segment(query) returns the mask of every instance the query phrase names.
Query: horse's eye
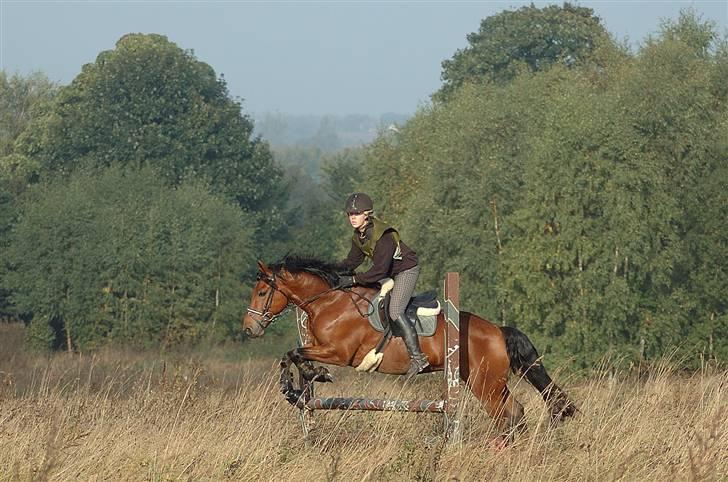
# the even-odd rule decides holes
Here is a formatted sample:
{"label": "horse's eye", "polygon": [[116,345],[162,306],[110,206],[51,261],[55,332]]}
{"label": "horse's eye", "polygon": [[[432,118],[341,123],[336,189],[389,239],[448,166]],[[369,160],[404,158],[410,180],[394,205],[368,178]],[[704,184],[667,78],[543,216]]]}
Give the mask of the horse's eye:
{"label": "horse's eye", "polygon": [[266,291],[259,291],[258,294],[259,297],[262,297],[266,295]]}

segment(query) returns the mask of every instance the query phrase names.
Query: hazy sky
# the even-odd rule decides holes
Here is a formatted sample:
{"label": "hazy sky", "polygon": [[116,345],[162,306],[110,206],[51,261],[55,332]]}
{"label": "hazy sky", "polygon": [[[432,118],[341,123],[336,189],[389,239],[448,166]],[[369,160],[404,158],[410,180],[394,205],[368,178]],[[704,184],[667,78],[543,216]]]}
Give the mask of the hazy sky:
{"label": "hazy sky", "polygon": [[[515,8],[532,2],[471,1],[414,1],[402,2],[358,1],[278,2],[220,1],[66,1],[0,0],[0,67],[10,74],[42,71],[52,79],[66,85],[79,73],[82,65],[94,61],[99,52],[113,48],[119,37],[131,32],[163,34],[183,49],[193,49],[198,59],[211,65],[217,73],[225,75],[231,95],[242,98],[246,112],[278,111],[291,114],[412,113],[440,86],[441,62],[468,45],[465,36],[478,29],[480,20],[508,8]],[[728,0],[694,1],[611,0],[571,2],[594,9],[608,30],[621,39],[628,37],[632,45],[658,29],[661,19],[675,19],[682,8],[691,7],[705,19],[714,21],[722,33],[728,28]],[[555,2],[533,2],[540,7]]]}

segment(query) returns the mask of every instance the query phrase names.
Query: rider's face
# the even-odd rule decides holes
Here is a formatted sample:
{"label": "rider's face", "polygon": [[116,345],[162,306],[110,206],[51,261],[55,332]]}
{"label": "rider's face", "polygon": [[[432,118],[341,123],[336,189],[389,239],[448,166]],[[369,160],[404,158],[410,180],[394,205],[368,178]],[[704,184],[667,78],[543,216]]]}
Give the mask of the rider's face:
{"label": "rider's face", "polygon": [[348,217],[350,223],[354,229],[358,229],[365,225],[367,221],[367,213],[361,213],[359,214],[349,214]]}

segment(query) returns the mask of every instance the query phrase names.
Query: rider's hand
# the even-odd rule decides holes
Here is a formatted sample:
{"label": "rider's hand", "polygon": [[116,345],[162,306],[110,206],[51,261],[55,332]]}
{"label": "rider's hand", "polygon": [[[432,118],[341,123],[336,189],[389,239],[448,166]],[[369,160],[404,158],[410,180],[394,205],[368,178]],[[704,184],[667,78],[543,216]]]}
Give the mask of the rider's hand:
{"label": "rider's hand", "polygon": [[354,276],[348,276],[344,275],[346,276],[340,276],[339,279],[338,288],[348,288],[352,287],[355,283],[355,279]]}

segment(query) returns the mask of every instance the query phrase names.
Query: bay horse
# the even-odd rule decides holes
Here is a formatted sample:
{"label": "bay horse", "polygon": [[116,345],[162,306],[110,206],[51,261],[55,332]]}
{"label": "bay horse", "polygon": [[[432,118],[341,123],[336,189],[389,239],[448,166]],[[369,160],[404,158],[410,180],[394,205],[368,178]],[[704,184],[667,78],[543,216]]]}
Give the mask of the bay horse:
{"label": "bay horse", "polygon": [[[296,306],[307,313],[312,343],[287,352],[280,365],[287,371],[292,361],[306,380],[328,382],[334,381],[325,367],[314,367],[311,362],[342,366],[359,366],[364,358],[380,341],[383,335],[372,328],[367,318],[372,299],[378,290],[371,287],[357,286],[350,289],[337,288],[339,274],[337,265],[310,258],[287,256],[282,262],[269,266],[258,260],[259,271],[249,307],[243,319],[244,332],[250,337],[262,337],[266,328],[291,306]],[[503,432],[502,440],[507,444],[524,426],[523,407],[511,394],[506,384],[510,371],[523,374],[528,382],[539,392],[549,408],[552,424],[575,414],[577,408],[561,388],[554,384],[540,360],[539,354],[527,336],[515,328],[496,325],[472,313],[461,311],[459,320],[461,341],[460,356],[461,379],[481,402]],[[442,371],[445,359],[444,346],[446,322],[441,312],[438,317],[434,336],[420,338],[421,348],[431,364],[425,372]],[[395,337],[384,347],[382,360],[376,371],[388,374],[406,374],[410,364],[409,355],[401,338]],[[282,390],[293,405],[300,393],[282,383]]]}

